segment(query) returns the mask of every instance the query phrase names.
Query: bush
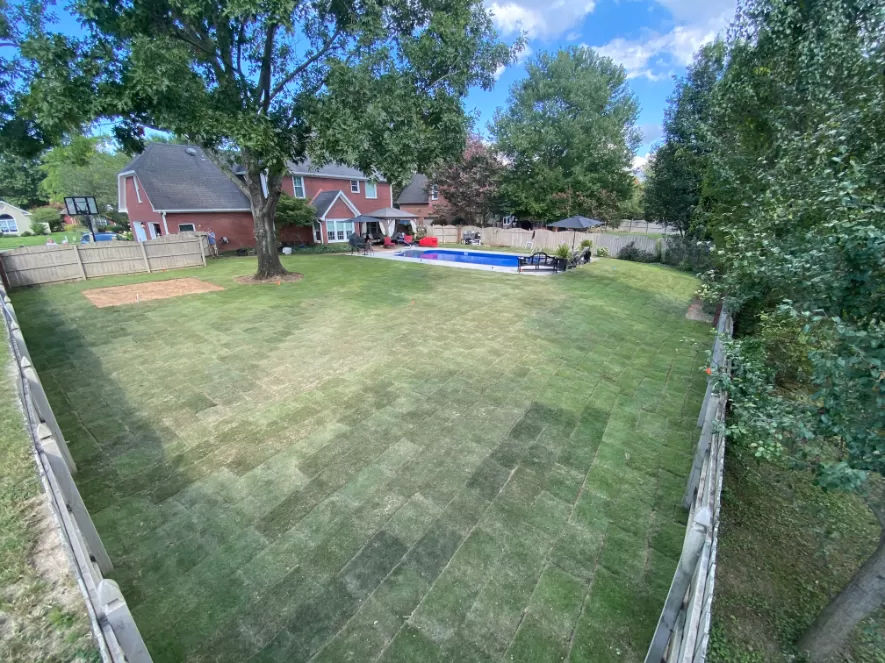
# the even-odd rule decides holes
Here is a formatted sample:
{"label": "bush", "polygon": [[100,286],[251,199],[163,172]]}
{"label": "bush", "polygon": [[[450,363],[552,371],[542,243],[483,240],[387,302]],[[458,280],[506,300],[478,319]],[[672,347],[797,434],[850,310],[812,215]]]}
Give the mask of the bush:
{"label": "bush", "polygon": [[60,214],[58,209],[47,206],[37,208],[31,211],[32,217],[32,226],[38,222],[48,225],[51,232],[58,232],[62,230],[64,226],[63,218]]}
{"label": "bush", "polygon": [[581,250],[582,249],[589,248],[592,248],[593,244],[593,241],[588,239],[583,239],[580,245]]}
{"label": "bush", "polygon": [[669,236],[664,240],[666,244],[661,263],[675,266],[681,270],[696,273],[705,272],[713,267],[711,256],[712,243],[681,236]]}
{"label": "bush", "polygon": [[333,244],[319,244],[302,247],[293,247],[293,255],[296,254],[306,255],[315,254],[336,253],[349,252],[351,248],[349,243],[337,243]]}
{"label": "bush", "polygon": [[659,256],[655,253],[641,250],[635,247],[635,242],[631,242],[620,251],[617,256],[619,259],[644,263],[656,263],[660,262]]}
{"label": "bush", "polygon": [[567,259],[571,256],[571,251],[568,245],[562,244],[555,250],[553,256],[560,258]]}
{"label": "bush", "polygon": [[77,223],[70,223],[68,224],[64,224],[63,228],[65,232],[69,233],[80,232],[84,230],[83,226]]}
{"label": "bush", "polygon": [[38,236],[46,234],[47,231],[44,222],[36,218],[31,220],[30,231],[31,235]]}
{"label": "bush", "polygon": [[30,231],[25,231],[19,234],[20,237],[29,237],[34,235],[35,234]]}
{"label": "bush", "polygon": [[607,257],[610,255],[608,249],[604,247],[598,247],[597,250],[597,257]]}

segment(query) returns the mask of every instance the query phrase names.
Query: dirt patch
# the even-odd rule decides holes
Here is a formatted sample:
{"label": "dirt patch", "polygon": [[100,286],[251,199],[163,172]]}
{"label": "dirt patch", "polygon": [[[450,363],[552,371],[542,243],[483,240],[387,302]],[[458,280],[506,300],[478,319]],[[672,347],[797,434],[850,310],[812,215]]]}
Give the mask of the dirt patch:
{"label": "dirt patch", "polygon": [[695,298],[690,305],[685,317],[690,320],[705,322],[705,323],[712,324],[714,317],[713,315],[705,313],[703,309],[703,303],[700,299]]}
{"label": "dirt patch", "polygon": [[120,286],[87,290],[83,292],[84,296],[99,308],[129,304],[135,304],[140,302],[224,290],[222,287],[193,278],[183,278],[163,281],[148,282],[124,286]]}
{"label": "dirt patch", "polygon": [[253,275],[236,277],[235,282],[242,284],[251,285],[255,284],[260,285],[279,285],[282,283],[289,283],[298,281],[303,278],[303,274],[291,272],[283,276],[274,277],[269,279],[261,279],[257,278]]}

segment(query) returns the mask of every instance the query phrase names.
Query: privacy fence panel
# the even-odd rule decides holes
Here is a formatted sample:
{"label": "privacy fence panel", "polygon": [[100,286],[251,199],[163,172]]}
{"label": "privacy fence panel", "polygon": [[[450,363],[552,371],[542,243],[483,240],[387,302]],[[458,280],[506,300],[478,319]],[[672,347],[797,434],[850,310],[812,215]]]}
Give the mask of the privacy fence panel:
{"label": "privacy fence panel", "polygon": [[[18,369],[14,374],[37,469],[62,542],[72,563],[72,572],[84,596],[88,615],[104,663],[151,663],[151,658],[116,582],[103,576],[114,567],[73,479],[77,469],[37,373],[31,364],[28,351],[20,332],[12,303],[0,287],[0,314],[8,348]],[[64,247],[62,255],[74,253],[70,247]]]}
{"label": "privacy fence panel", "polygon": [[660,239],[646,236],[619,233],[556,231],[544,229],[526,230],[518,229],[484,228],[469,226],[456,226],[434,225],[429,228],[430,235],[438,238],[441,243],[458,243],[465,232],[481,232],[483,244],[491,246],[506,247],[523,249],[530,248],[535,251],[552,252],[563,244],[570,246],[574,243],[576,247],[583,239],[591,239],[595,248],[602,247],[607,249],[612,257],[616,257],[621,250],[632,243],[639,249],[659,255],[665,250],[665,244]]}
{"label": "privacy fence panel", "polygon": [[11,288],[117,275],[142,273],[205,265],[205,238],[191,233],[183,233],[164,236],[142,242],[115,241],[84,245],[72,244],[68,245],[24,247],[0,253],[0,266],[5,274],[6,283]]}

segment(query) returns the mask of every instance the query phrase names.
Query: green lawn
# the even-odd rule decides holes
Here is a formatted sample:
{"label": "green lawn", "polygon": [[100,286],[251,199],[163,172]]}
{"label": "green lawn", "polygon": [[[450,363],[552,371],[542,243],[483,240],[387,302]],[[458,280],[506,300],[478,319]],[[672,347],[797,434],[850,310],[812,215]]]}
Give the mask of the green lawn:
{"label": "green lawn", "polygon": [[[0,237],[0,250],[5,250],[18,248],[25,246],[45,245],[50,235],[22,237],[8,235]],[[80,238],[85,231],[65,232],[59,232],[51,233],[52,238],[60,245],[66,236],[68,241],[72,243],[79,242]]]}
{"label": "green lawn", "polygon": [[283,286],[239,286],[231,279],[254,270],[254,259],[221,259],[202,269],[168,272],[160,278],[195,276],[223,286],[225,291],[97,310],[80,293],[84,289],[149,280],[127,277],[19,291],[12,295],[36,364],[80,467],[77,480],[116,567],[115,572],[155,661],[560,661],[642,661],[683,543],[685,516],[679,505],[697,435],[695,422],[706,383],[700,369],[711,341],[710,327],[684,319],[696,282],[684,272],[606,259],[562,276],[534,278],[343,256],[304,256],[283,259],[306,278]]}

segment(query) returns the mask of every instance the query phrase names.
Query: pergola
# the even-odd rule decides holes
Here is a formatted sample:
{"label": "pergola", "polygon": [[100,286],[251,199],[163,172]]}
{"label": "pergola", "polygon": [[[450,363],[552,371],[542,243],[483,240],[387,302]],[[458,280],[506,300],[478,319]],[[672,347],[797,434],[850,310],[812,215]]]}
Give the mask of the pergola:
{"label": "pergola", "polygon": [[402,210],[391,207],[387,207],[367,213],[366,215],[378,220],[380,228],[388,238],[393,236],[396,226],[397,221],[407,222],[411,225],[413,233],[417,231],[414,219],[418,217],[415,214]]}

